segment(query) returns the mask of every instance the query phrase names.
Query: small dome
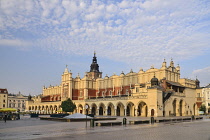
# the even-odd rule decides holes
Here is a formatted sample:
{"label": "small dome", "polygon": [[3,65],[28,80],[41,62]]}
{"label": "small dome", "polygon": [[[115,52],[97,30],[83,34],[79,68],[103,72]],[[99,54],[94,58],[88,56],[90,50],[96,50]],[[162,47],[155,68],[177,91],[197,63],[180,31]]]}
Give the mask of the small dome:
{"label": "small dome", "polygon": [[158,85],[159,82],[157,78],[154,76],[151,80],[151,86]]}

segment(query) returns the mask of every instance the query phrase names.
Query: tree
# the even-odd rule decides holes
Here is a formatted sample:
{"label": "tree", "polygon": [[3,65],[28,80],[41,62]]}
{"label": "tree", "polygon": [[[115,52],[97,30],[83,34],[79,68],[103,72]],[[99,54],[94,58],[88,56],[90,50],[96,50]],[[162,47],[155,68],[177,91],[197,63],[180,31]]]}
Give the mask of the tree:
{"label": "tree", "polygon": [[65,112],[73,112],[76,107],[75,102],[74,104],[70,98],[66,99],[68,100],[62,101],[61,106],[62,110]]}
{"label": "tree", "polygon": [[201,108],[200,106],[199,111],[204,111],[202,112],[206,113],[206,106],[205,105],[201,105]]}

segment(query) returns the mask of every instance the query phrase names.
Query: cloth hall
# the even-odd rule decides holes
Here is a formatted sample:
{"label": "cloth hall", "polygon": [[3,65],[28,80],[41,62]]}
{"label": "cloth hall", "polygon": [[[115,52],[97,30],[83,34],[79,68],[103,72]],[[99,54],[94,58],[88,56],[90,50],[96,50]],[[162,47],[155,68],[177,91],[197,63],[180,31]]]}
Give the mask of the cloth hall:
{"label": "cloth hall", "polygon": [[199,85],[199,80],[193,80],[184,78],[180,78],[180,65],[175,66],[173,60],[168,66],[165,59],[159,69],[152,67],[145,71],[141,69],[137,72],[130,71],[128,74],[122,73],[118,75],[106,76],[103,79],[100,71],[95,52],[90,67],[90,71],[85,73],[84,77],[77,76],[73,79],[71,71],[66,67],[62,75],[60,86],[54,86],[44,87],[41,95],[33,97],[25,103],[27,110],[41,114],[46,114],[59,113],[61,102],[69,98],[76,104],[76,108],[74,112],[85,114],[86,110],[85,106],[88,106],[87,110],[89,115],[90,114],[105,116],[125,116],[148,117],[155,116],[153,117],[164,116],[185,116],[198,115],[198,105],[196,96],[198,92],[201,92]]}

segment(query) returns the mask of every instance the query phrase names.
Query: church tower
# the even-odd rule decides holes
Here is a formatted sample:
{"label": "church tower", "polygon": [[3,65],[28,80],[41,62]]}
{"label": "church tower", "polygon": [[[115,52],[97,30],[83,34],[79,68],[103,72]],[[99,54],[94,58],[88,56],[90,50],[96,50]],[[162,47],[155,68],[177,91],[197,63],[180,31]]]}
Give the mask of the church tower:
{"label": "church tower", "polygon": [[102,72],[99,71],[99,65],[97,63],[97,59],[95,51],[94,53],[94,57],[93,55],[92,63],[90,67],[90,72],[87,73],[88,77],[88,78],[95,79],[103,77],[102,76]]}

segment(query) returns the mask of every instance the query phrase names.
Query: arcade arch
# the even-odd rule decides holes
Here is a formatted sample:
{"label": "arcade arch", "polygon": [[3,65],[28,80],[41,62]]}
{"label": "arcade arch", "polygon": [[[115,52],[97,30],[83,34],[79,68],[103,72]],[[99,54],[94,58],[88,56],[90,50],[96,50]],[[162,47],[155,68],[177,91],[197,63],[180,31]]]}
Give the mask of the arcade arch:
{"label": "arcade arch", "polygon": [[147,115],[148,109],[147,104],[144,102],[142,101],[138,103],[137,116],[146,117],[147,117],[148,113]]}
{"label": "arcade arch", "polygon": [[124,116],[125,115],[124,110],[125,106],[120,102],[118,102],[116,106],[116,116]]}

